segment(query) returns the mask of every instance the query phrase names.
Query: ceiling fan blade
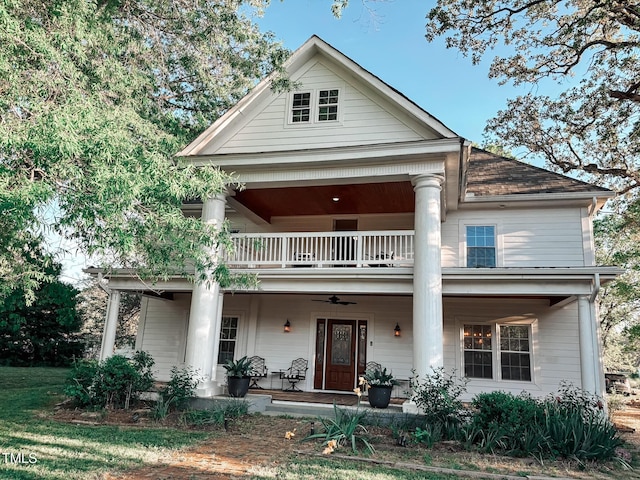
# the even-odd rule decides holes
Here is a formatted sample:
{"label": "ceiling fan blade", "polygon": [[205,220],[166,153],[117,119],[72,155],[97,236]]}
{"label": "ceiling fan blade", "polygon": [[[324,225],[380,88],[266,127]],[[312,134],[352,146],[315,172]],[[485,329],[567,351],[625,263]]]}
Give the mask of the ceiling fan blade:
{"label": "ceiling fan blade", "polygon": [[330,296],[328,300],[324,300],[312,299],[312,301],[320,302],[329,303],[333,305],[344,305],[355,304],[358,302],[345,301],[341,301],[340,298],[335,295]]}

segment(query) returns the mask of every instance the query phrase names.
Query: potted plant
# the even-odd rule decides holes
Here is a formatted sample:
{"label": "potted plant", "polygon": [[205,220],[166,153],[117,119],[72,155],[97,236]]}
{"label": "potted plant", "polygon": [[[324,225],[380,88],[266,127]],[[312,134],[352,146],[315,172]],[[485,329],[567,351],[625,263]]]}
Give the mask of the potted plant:
{"label": "potted plant", "polygon": [[393,377],[392,373],[385,368],[374,368],[376,369],[367,370],[362,378],[368,391],[368,399],[372,408],[387,408],[390,402],[391,394],[393,386],[398,384],[398,381]]}
{"label": "potted plant", "polygon": [[228,392],[231,397],[243,397],[247,394],[250,382],[251,362],[247,355],[235,361],[233,360],[228,360],[223,366],[227,372]]}

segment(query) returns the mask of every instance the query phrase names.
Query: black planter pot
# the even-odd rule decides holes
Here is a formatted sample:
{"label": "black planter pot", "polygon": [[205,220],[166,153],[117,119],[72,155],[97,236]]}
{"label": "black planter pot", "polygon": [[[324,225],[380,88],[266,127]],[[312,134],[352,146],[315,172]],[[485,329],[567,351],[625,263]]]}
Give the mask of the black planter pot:
{"label": "black planter pot", "polygon": [[371,407],[376,408],[387,408],[390,402],[392,386],[371,386],[368,391],[368,399]]}
{"label": "black planter pot", "polygon": [[250,381],[250,377],[228,377],[228,392],[231,397],[235,397],[240,398],[244,397],[247,393],[249,388]]}

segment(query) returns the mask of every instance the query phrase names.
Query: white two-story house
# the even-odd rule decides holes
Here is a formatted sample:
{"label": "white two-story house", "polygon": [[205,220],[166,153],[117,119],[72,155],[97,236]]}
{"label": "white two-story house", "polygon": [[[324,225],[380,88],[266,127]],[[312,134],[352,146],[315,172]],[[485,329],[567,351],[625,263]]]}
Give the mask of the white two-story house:
{"label": "white two-story house", "polygon": [[[221,393],[226,380],[221,364],[230,358],[259,355],[272,373],[287,368],[296,357],[308,360],[308,374],[297,386],[306,391],[352,391],[367,362],[376,361],[400,378],[427,374],[439,367],[468,378],[468,397],[482,391],[501,390],[542,396],[555,391],[563,380],[600,395],[604,386],[595,298],[601,285],[615,277],[617,268],[595,266],[592,218],[613,192],[475,148],[419,106],[314,35],[292,55],[287,64],[289,75],[299,86],[294,91],[274,93],[267,78],[179,154],[195,165],[215,164],[236,175],[246,187],[184,208],[208,222],[230,221],[236,250],[226,253],[226,262],[235,270],[257,273],[260,282],[256,290],[228,292],[216,285],[192,284],[179,278],[157,285],[166,298],[144,297],[136,347],[153,355],[160,380],[169,378],[171,366],[187,364],[204,377],[197,394],[204,397]],[[143,289],[135,278],[114,274],[109,278],[111,298],[102,351],[103,358],[113,353],[119,291]],[[279,388],[279,381],[266,376],[260,384]]]}

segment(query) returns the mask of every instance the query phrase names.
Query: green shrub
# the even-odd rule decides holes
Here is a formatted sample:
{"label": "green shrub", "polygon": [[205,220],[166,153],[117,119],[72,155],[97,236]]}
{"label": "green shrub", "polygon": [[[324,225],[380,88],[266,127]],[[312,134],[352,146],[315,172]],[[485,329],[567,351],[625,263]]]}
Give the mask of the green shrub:
{"label": "green shrub", "polygon": [[187,366],[180,368],[174,366],[171,370],[171,376],[170,380],[163,389],[161,389],[160,394],[163,400],[174,408],[181,410],[187,407],[190,399],[195,395],[195,391],[199,381],[198,375],[194,372],[192,368]]}
{"label": "green shrub", "polygon": [[446,373],[443,368],[434,369],[432,374],[426,375],[424,379],[414,376],[411,380],[412,399],[424,413],[425,421],[425,428],[434,433],[440,430],[442,438],[436,440],[455,438],[457,432],[467,417],[467,413],[460,399],[461,395],[466,391],[467,379],[459,379],[455,376],[455,372]]}
{"label": "green shrub", "polygon": [[504,450],[513,455],[528,455],[532,446],[544,440],[540,435],[538,426],[543,416],[544,409],[542,403],[524,392],[517,396],[501,391],[477,394],[472,401],[474,411],[471,423],[473,428],[468,431],[480,436],[476,439],[468,437],[465,441],[478,444],[480,449],[484,451]]}
{"label": "green shrub", "polygon": [[82,407],[88,406],[92,404],[92,386],[98,369],[99,363],[95,360],[75,360],[69,373],[64,390],[65,395],[73,399],[76,405]]}
{"label": "green shrub", "polygon": [[77,405],[85,407],[90,406],[100,408],[123,408],[128,409],[131,403],[139,398],[140,394],[151,389],[153,381],[152,369],[154,362],[150,355],[145,352],[138,351],[131,360],[121,355],[112,356],[94,366],[89,362],[79,362],[71,372],[69,383],[65,389],[65,393],[74,399]]}

